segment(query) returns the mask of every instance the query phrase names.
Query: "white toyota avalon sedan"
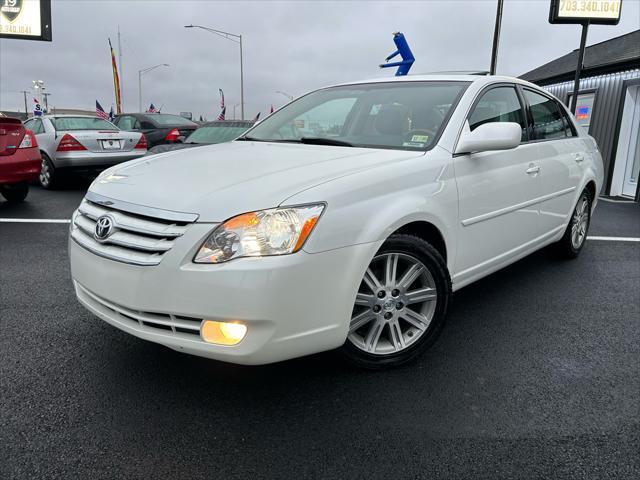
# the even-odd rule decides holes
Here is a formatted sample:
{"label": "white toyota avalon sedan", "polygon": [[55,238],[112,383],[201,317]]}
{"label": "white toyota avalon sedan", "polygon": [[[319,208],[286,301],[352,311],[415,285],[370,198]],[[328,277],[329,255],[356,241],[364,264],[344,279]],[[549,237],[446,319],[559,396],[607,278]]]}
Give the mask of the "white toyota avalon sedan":
{"label": "white toyota avalon sedan", "polygon": [[358,82],[319,89],[292,102],[231,143],[165,153],[118,165],[100,174],[73,216],[70,233],[70,256],[73,281],[79,302],[101,319],[130,334],[188,353],[240,364],[263,364],[337,348],[358,365],[373,368],[400,364],[415,357],[433,343],[443,326],[451,293],[551,243],[567,257],[576,257],[583,247],[603,177],[602,159],[594,140],[584,132],[561,102],[536,86],[513,78],[492,76],[428,75]]}

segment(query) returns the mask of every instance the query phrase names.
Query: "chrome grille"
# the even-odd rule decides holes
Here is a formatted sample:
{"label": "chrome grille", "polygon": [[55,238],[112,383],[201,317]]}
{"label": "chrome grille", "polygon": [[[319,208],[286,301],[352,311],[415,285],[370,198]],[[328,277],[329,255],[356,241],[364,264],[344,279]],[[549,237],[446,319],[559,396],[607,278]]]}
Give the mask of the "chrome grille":
{"label": "chrome grille", "polygon": [[202,319],[181,316],[170,314],[145,312],[130,309],[106,300],[91,292],[76,282],[76,292],[80,300],[86,305],[96,312],[108,316],[110,319],[122,324],[135,327],[140,330],[156,333],[160,330],[164,330],[166,334],[171,334],[191,339],[200,339],[200,327]]}
{"label": "chrome grille", "polygon": [[[175,240],[184,234],[191,222],[175,220],[180,215],[175,212],[166,212],[166,218],[144,216],[140,212],[144,208],[110,200],[93,194],[88,194],[74,215],[71,236],[79,245],[97,255],[117,261],[143,266],[151,266],[159,264],[164,254],[172,248]],[[111,233],[105,238],[97,238],[96,233],[96,222],[105,215],[110,219],[112,226]],[[194,219],[198,217],[185,213],[185,218]],[[162,211],[153,210],[154,214],[162,215]]]}

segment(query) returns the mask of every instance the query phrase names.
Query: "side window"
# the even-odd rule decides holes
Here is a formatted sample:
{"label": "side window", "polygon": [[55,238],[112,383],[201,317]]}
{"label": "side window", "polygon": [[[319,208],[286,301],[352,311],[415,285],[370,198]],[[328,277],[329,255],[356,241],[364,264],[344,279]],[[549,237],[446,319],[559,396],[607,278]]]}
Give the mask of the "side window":
{"label": "side window", "polygon": [[543,95],[534,92],[530,90],[525,89],[524,94],[529,104],[533,122],[534,139],[541,140],[566,138],[565,129],[565,124],[560,110],[555,101]]}
{"label": "side window", "polygon": [[577,132],[572,121],[569,116],[565,108],[562,105],[558,104],[557,105],[562,115],[564,123],[565,131],[565,135],[568,137],[577,137]]}
{"label": "side window", "polygon": [[139,122],[141,121],[137,120],[134,126],[135,129],[152,130],[156,128],[151,122],[145,121]]}
{"label": "side window", "polygon": [[137,120],[133,117],[129,116],[123,116],[118,119],[117,126],[122,130],[130,130],[134,129],[135,120]]}
{"label": "side window", "polygon": [[506,86],[493,88],[482,95],[469,116],[469,126],[472,131],[481,125],[486,123],[501,122],[514,122],[519,124],[522,130],[522,141],[527,141],[526,125],[524,112],[514,87]]}
{"label": "side window", "polygon": [[25,128],[31,129],[35,135],[44,133],[44,128],[40,119],[32,119],[24,123]]}

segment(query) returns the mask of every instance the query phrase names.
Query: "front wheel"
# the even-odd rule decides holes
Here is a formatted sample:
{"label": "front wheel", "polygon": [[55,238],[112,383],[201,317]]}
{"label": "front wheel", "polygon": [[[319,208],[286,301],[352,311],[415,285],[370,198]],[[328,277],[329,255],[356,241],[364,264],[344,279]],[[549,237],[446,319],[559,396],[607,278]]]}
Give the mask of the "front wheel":
{"label": "front wheel", "polygon": [[29,187],[27,182],[20,182],[20,183],[9,185],[0,185],[0,192],[5,199],[10,203],[17,203],[21,202],[25,200],[28,194]]}
{"label": "front wheel", "polygon": [[451,283],[445,261],[436,249],[422,239],[410,235],[394,234],[383,245],[370,263],[361,282],[355,301],[351,317],[348,336],[342,350],[349,360],[362,367],[374,369],[399,365],[411,360],[417,356],[433,343],[442,329],[451,295]]}
{"label": "front wheel", "polygon": [[581,194],[572,214],[570,221],[561,240],[556,244],[557,250],[560,254],[566,258],[576,258],[582,249],[586,240],[590,223],[591,213],[592,197],[589,191],[585,189]]}

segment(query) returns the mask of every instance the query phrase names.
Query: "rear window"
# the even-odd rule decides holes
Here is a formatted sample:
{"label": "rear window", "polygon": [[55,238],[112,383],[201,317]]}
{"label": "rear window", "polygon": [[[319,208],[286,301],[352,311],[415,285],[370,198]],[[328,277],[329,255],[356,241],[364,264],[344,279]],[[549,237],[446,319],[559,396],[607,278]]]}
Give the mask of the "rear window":
{"label": "rear window", "polygon": [[50,119],[55,129],[59,131],[74,130],[118,130],[118,127],[107,121],[100,118],[84,117],[55,117]]}
{"label": "rear window", "polygon": [[193,122],[185,118],[176,115],[166,114],[155,114],[151,115],[148,115],[148,118],[157,124],[165,126],[191,126],[195,127],[198,125]]}
{"label": "rear window", "polygon": [[227,142],[235,139],[245,132],[249,127],[212,126],[211,126],[203,126],[190,135],[185,142],[192,143],[210,144]]}

